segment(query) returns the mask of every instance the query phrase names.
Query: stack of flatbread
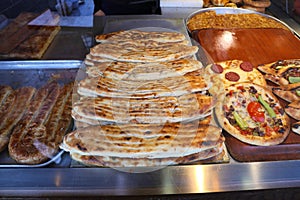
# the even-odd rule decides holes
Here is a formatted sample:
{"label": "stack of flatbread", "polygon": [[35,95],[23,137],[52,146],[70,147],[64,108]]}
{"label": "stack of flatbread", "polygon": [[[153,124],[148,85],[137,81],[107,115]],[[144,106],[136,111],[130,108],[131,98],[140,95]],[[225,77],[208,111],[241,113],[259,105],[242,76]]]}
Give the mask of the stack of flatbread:
{"label": "stack of flatbread", "polygon": [[215,104],[215,98],[207,92],[211,85],[198,73],[191,73],[202,69],[202,64],[194,58],[199,48],[190,45],[184,34],[176,32],[150,32],[135,30],[129,30],[96,36],[96,41],[100,43],[92,48],[85,60],[87,76],[78,83],[77,90],[79,97],[73,104],[72,114],[77,130],[65,136],[61,148],[70,152],[73,159],[87,165],[113,167],[159,166],[189,163],[210,158],[219,155],[222,151],[224,139],[221,133],[221,128],[212,125],[212,110]]}

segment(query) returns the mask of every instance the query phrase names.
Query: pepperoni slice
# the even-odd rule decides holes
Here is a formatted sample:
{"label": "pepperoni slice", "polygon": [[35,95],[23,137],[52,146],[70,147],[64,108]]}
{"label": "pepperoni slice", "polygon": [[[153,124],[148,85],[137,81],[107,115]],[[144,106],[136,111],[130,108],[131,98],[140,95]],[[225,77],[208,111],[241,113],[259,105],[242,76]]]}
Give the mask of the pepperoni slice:
{"label": "pepperoni slice", "polygon": [[213,64],[211,68],[213,72],[218,73],[216,74],[221,74],[223,71],[223,67],[221,65],[217,64]]}
{"label": "pepperoni slice", "polygon": [[228,72],[225,74],[225,78],[230,81],[237,82],[240,78],[239,74],[238,74],[234,72]]}
{"label": "pepperoni slice", "polygon": [[249,72],[253,70],[253,65],[249,62],[243,62],[240,64],[240,68],[244,71]]}

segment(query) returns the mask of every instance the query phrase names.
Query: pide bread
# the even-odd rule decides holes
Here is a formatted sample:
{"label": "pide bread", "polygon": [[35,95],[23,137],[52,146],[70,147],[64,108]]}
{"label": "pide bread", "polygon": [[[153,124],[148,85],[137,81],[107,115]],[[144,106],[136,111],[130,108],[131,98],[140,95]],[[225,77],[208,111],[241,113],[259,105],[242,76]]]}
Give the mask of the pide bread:
{"label": "pide bread", "polygon": [[178,122],[202,118],[211,114],[211,111],[215,104],[215,100],[211,96],[199,94],[189,94],[177,97],[171,96],[143,99],[114,98],[98,97],[100,98],[87,97],[81,98],[80,101],[76,102],[73,107],[73,111],[79,115],[89,120],[96,120],[114,123],[129,123],[135,121],[142,123],[165,123],[166,121],[173,122]]}
{"label": "pide bread", "polygon": [[223,144],[221,141],[220,144],[215,147],[210,148],[202,151],[198,153],[196,153],[189,155],[180,157],[156,158],[134,158],[130,157],[126,158],[120,157],[96,156],[91,155],[91,156],[78,154],[70,152],[73,159],[84,164],[88,166],[97,166],[101,167],[105,166],[116,167],[147,167],[164,166],[182,164],[192,164],[192,163],[206,160],[222,153],[223,149]]}
{"label": "pide bread", "polygon": [[155,31],[151,31],[129,30],[124,30],[122,31],[114,32],[106,34],[97,35],[95,38],[97,42],[106,43],[120,43],[128,41],[130,42],[134,41],[139,42],[151,42],[153,41],[158,42],[165,43],[172,42],[170,43],[185,41],[186,39],[185,35],[181,33],[177,32],[169,32],[161,31],[159,32]]}
{"label": "pide bread", "polygon": [[86,78],[80,81],[78,85],[78,92],[80,95],[93,97],[98,96],[106,97],[131,98],[151,98],[167,96],[179,96],[190,93],[205,91],[210,87],[210,83],[206,82],[206,80],[201,76],[186,75],[186,76],[171,77],[162,79],[154,80],[143,80],[136,81],[120,80],[112,79],[105,77]]}
{"label": "pide bread", "polygon": [[[6,121],[10,120],[11,122],[16,121],[14,124],[13,129],[6,125],[7,130],[11,129],[10,138],[6,132],[7,138],[8,150],[10,157],[14,159],[17,163],[28,164],[39,164],[55,156],[59,149],[58,147],[61,142],[65,134],[69,129],[72,120],[71,115],[72,96],[73,84],[71,83],[64,86],[60,86],[55,82],[50,82],[37,90],[35,88],[27,87],[23,87],[15,90],[18,97],[15,102],[13,111],[9,115]],[[2,131],[3,139],[6,134]],[[16,112],[18,108],[23,112]]]}
{"label": "pide bread", "polygon": [[198,50],[198,46],[192,46],[177,44],[170,44],[162,46],[154,47],[152,46],[148,47],[132,45],[128,45],[127,43],[124,43],[116,45],[113,43],[101,43],[91,48],[90,53],[93,56],[98,56],[109,59],[118,61],[129,62],[161,62],[174,60],[182,58],[188,57],[195,54]]}
{"label": "pide bread", "polygon": [[203,68],[202,63],[194,59],[188,58],[181,59],[167,62],[151,63],[144,63],[122,62],[109,61],[105,62],[98,62],[93,60],[86,64],[86,71],[89,77],[98,77],[100,76],[105,77],[112,79],[123,80],[139,80],[143,81],[148,80],[152,80],[165,78],[183,75],[190,72]]}
{"label": "pide bread", "polygon": [[209,125],[198,125],[199,120],[185,123],[167,123],[163,125],[159,124],[136,124],[92,126],[77,130],[65,136],[63,144],[61,146],[64,150],[83,155],[108,156],[127,158],[129,157],[136,158],[163,158],[184,156],[200,152],[203,150],[214,147],[222,141],[221,130],[220,128]]}
{"label": "pide bread", "polygon": [[5,86],[7,87],[2,87],[1,92],[2,94],[3,89],[7,91],[10,90],[9,95],[6,91],[6,98],[2,100],[1,104],[1,108],[3,112],[1,113],[0,132],[0,150],[2,151],[7,147],[12,131],[17,123],[19,122],[26,110],[30,103],[32,98],[35,93],[36,89],[32,87],[24,87],[17,89],[13,91],[9,86]]}

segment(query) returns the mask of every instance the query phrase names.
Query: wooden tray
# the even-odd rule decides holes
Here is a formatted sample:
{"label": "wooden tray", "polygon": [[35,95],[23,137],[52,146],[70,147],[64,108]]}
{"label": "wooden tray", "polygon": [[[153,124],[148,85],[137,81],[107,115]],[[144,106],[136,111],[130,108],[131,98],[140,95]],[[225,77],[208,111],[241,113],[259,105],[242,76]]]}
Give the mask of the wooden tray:
{"label": "wooden tray", "polygon": [[[217,62],[227,60],[237,59],[249,61],[256,66],[260,64],[269,63],[278,60],[300,58],[300,41],[292,32],[281,29],[203,29],[193,33],[193,37],[199,42],[213,62]],[[226,138],[225,142],[229,153],[234,159],[241,162],[264,161],[291,160],[300,159],[300,136],[292,132],[289,135],[285,141],[281,144],[273,146],[255,146],[244,143],[238,140],[224,131],[223,131]],[[285,106],[287,102],[281,101],[281,105]],[[290,122],[294,122],[292,118]]]}
{"label": "wooden tray", "polygon": [[268,63],[282,59],[289,59],[300,58],[300,40],[290,31],[282,29],[275,29],[269,28],[271,29],[205,29],[193,32],[193,36],[207,52],[214,62],[217,62],[227,60],[238,59],[251,62],[252,64],[256,66],[260,64]]}
{"label": "wooden tray", "polygon": [[285,141],[281,144],[273,146],[256,146],[247,144],[240,141],[235,138],[227,133],[228,132],[223,131],[226,139],[225,142],[228,151],[231,156],[236,160],[242,162],[266,161],[291,160],[300,159],[300,136],[295,134],[296,133],[291,132]]}

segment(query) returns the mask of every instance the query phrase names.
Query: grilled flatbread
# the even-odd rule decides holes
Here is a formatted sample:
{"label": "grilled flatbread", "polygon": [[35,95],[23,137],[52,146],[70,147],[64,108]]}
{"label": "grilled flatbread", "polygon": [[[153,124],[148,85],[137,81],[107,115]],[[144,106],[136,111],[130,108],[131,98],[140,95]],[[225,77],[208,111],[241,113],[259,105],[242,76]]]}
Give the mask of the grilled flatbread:
{"label": "grilled flatbread", "polygon": [[272,88],[273,93],[278,97],[288,102],[291,102],[300,100],[300,84],[299,86],[294,88],[290,90],[285,90],[281,88],[276,87]]}
{"label": "grilled flatbread", "polygon": [[35,164],[40,162],[40,159],[35,160],[35,155],[40,153],[38,148],[37,150],[34,143],[40,138],[44,136],[46,130],[44,124],[47,120],[52,109],[59,94],[59,84],[52,82],[39,89],[33,98],[28,109],[14,129],[10,138],[8,148],[10,156],[15,160],[20,163],[24,163]]}
{"label": "grilled flatbread", "polygon": [[103,97],[95,98],[89,97],[83,98],[73,106],[73,111],[85,118],[90,119],[118,123],[127,123],[131,122],[148,123],[162,123],[167,121],[174,122],[184,121],[189,120],[202,118],[211,114],[211,111],[215,104],[215,99],[211,96],[199,94],[189,94],[178,97],[162,97],[139,100],[138,99],[116,98],[111,98]]}
{"label": "grilled flatbread", "polygon": [[[73,119],[77,122],[80,122],[88,124],[88,125],[85,126],[92,125],[99,125],[103,124],[102,121],[98,120],[96,120],[89,118],[84,117],[80,115],[72,109],[72,114],[71,114]],[[78,128],[80,127],[75,126]]]}
{"label": "grilled flatbread", "polygon": [[87,54],[85,59],[84,62],[86,65],[91,66],[96,65],[103,62],[114,62],[113,60],[106,58],[105,58],[98,56],[94,56],[90,54]]}
{"label": "grilled flatbread", "polygon": [[88,76],[93,77],[104,76],[111,79],[115,79],[122,80],[120,79],[133,80],[153,80],[171,77],[177,76],[181,76],[185,74],[202,68],[202,63],[194,59],[181,59],[179,60],[171,61],[167,62],[153,63],[139,63],[117,62],[107,62],[95,63],[91,66],[87,66],[86,73],[87,71]]}
{"label": "grilled flatbread", "polygon": [[300,67],[300,59],[291,59],[289,60],[279,60],[271,63],[259,65],[257,68],[262,72],[268,74],[272,74],[281,75],[291,68],[298,67]]}
{"label": "grilled flatbread", "polygon": [[293,123],[292,126],[292,131],[300,135],[300,121]]}
{"label": "grilled flatbread", "polygon": [[165,32],[167,31],[161,32],[148,31],[132,30],[128,30],[124,31],[121,31],[98,35],[95,37],[96,41],[96,42],[107,43],[118,43],[128,41],[143,41],[150,42],[152,41],[164,43],[169,42],[178,42],[186,40],[186,38],[184,34],[177,32]]}
{"label": "grilled flatbread", "polygon": [[89,126],[91,126],[91,124],[85,122],[74,120],[74,125],[76,128],[77,129],[85,128]]}
{"label": "grilled flatbread", "polygon": [[[59,145],[62,141],[64,136],[69,130],[72,123],[71,110],[72,112],[72,99],[73,83],[69,83],[61,87],[59,96],[58,97],[53,108],[52,109],[49,118],[45,124],[45,126],[47,133],[41,137],[37,139],[35,143],[35,147],[39,150],[40,154],[35,157],[40,156],[39,161],[45,160],[51,158],[57,153],[59,149]],[[43,145],[40,149],[36,144],[41,144]],[[39,159],[34,159],[37,160]]]}
{"label": "grilled flatbread", "polygon": [[7,101],[6,103],[10,102],[9,105],[7,104],[7,108],[5,111],[5,113],[1,113],[0,130],[0,151],[1,151],[6,148],[9,141],[9,139],[13,129],[22,117],[26,110],[36,90],[34,88],[30,87],[21,87],[23,88],[16,89],[13,93],[14,98],[10,98],[10,101]]}
{"label": "grilled flatbread", "polygon": [[136,81],[120,80],[110,79],[105,77],[87,78],[79,82],[78,89],[78,94],[85,96],[97,96],[110,97],[143,98],[147,98],[167,96],[178,96],[190,93],[197,92],[205,91],[211,86],[206,82],[202,76],[181,76],[179,77],[171,77],[163,79],[156,80],[142,81]]}
{"label": "grilled flatbread", "polygon": [[83,155],[108,156],[123,157],[136,157],[159,158],[184,156],[199,152],[203,150],[211,148],[223,141],[223,137],[221,135],[221,128],[210,125],[199,125],[199,120],[186,123],[168,123],[162,124],[134,124],[116,125],[94,126],[90,126],[86,128],[77,130],[64,136],[64,141],[61,147],[64,150]]}
{"label": "grilled flatbread", "polygon": [[9,86],[3,86],[5,85],[1,86],[0,87],[0,111],[1,115],[0,118],[0,122],[3,122],[7,116],[6,116],[9,112],[11,108],[16,97],[15,96],[14,90]]}
{"label": "grilled flatbread", "polygon": [[57,83],[50,83],[38,90],[38,91],[32,100],[29,108],[25,113],[25,114],[16,126],[10,139],[9,144],[9,153],[11,157],[20,163],[33,164],[37,164],[47,160],[48,159],[53,157],[59,150],[59,145],[62,141],[64,135],[69,129],[72,120],[71,116],[72,102],[72,96],[73,84],[71,83],[64,86],[60,89]]}
{"label": "grilled flatbread", "polygon": [[193,163],[194,162],[211,158],[221,153],[223,149],[222,142],[215,147],[201,151],[201,152],[181,157],[158,158],[134,158],[128,157],[130,158],[112,157],[102,156],[82,155],[75,153],[71,153],[71,157],[75,160],[89,166],[110,167],[141,167],[162,166]]}
{"label": "grilled flatbread", "polygon": [[179,59],[191,56],[195,54],[198,50],[198,46],[193,46],[174,44],[170,44],[161,46],[153,47],[146,47],[142,46],[130,45],[128,43],[122,44],[118,44],[118,45],[110,43],[106,43],[102,44],[99,44],[90,49],[90,54],[93,56],[100,56],[100,57],[117,61],[130,62],[162,62]]}
{"label": "grilled flatbread", "polygon": [[[92,125],[103,125],[114,124],[113,122],[109,122],[100,120],[96,120],[89,118],[84,117],[75,112],[73,108],[72,112],[72,116],[74,120],[75,125],[77,129],[84,128]],[[204,116],[206,117],[201,118],[200,124],[202,125],[206,125],[210,124],[214,125],[215,124],[213,120],[211,119],[211,115]]]}
{"label": "grilled flatbread", "polygon": [[148,48],[165,47],[177,45],[184,45],[184,46],[189,44],[188,40],[184,40],[175,42],[161,42],[145,40],[125,40],[123,41],[109,42],[109,44],[112,44],[126,46]]}
{"label": "grilled flatbread", "polygon": [[13,90],[10,86],[2,85],[0,87],[0,105],[2,105],[6,100],[6,99],[8,96],[9,95],[13,92]]}
{"label": "grilled flatbread", "polygon": [[290,80],[297,77],[299,77],[300,71],[300,59],[291,59],[289,60],[278,60],[278,61],[266,64],[259,65],[257,68],[261,71],[266,74],[265,77],[268,80],[278,85],[285,86],[285,87],[291,84],[297,84]]}
{"label": "grilled flatbread", "polygon": [[294,101],[289,104],[285,107],[285,112],[291,117],[299,121],[300,121],[300,100],[296,100],[298,101]]}

